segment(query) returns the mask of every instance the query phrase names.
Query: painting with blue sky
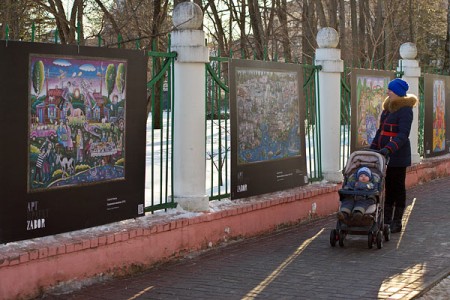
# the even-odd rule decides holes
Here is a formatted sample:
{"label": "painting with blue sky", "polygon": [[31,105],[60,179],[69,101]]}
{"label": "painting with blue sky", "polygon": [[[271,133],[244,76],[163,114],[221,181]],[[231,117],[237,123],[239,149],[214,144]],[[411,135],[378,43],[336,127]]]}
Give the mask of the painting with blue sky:
{"label": "painting with blue sky", "polygon": [[125,167],[125,139],[126,81],[127,61],[117,59],[81,58],[63,57],[44,55],[30,55],[29,64],[29,137],[28,172],[28,191],[36,191],[59,187],[83,185],[107,181],[124,179]]}

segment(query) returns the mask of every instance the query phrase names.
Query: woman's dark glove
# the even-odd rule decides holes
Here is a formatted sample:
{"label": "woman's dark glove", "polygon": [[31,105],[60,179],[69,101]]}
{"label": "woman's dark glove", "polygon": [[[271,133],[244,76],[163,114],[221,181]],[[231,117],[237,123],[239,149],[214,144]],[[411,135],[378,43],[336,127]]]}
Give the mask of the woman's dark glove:
{"label": "woman's dark glove", "polygon": [[385,148],[383,148],[379,150],[379,153],[386,157],[390,154],[390,153],[389,149]]}

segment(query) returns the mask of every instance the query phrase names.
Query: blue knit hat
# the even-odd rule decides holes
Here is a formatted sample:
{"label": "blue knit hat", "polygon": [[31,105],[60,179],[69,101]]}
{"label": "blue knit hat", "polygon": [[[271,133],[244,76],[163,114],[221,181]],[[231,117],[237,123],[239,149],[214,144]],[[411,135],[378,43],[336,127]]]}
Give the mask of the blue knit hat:
{"label": "blue knit hat", "polygon": [[367,175],[370,179],[372,177],[372,173],[370,169],[367,167],[361,167],[357,172],[357,177],[358,179],[360,175],[363,174]]}
{"label": "blue knit hat", "polygon": [[409,86],[407,82],[399,78],[397,78],[389,82],[388,87],[388,89],[395,93],[397,95],[401,97],[407,96],[406,95],[406,93],[409,88]]}

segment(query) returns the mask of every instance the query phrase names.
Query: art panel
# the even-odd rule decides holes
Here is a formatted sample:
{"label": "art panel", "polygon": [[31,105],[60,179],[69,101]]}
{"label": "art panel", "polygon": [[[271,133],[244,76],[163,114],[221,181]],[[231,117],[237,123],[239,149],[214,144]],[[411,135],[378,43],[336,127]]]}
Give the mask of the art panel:
{"label": "art panel", "polygon": [[233,60],[230,64],[230,87],[232,139],[232,199],[251,196],[302,185],[307,183],[304,124],[304,117],[305,105],[301,94],[302,80],[301,66],[297,65],[274,63],[269,63],[241,60]]}
{"label": "art panel", "polygon": [[0,192],[0,243],[45,236],[75,230],[87,228],[144,215],[145,186],[146,104],[147,95],[146,86],[147,57],[142,51],[10,41],[0,41],[0,55],[2,62],[0,77],[2,88],[0,95],[0,157]]}
{"label": "art panel", "polygon": [[424,133],[424,157],[430,157],[448,154],[450,147],[450,135],[448,131],[449,121],[449,114],[448,116],[450,93],[450,80],[448,76],[428,74],[424,74],[425,98],[425,110]]}
{"label": "art panel", "polygon": [[111,180],[125,179],[125,151],[124,147],[126,106],[126,76],[127,64],[125,60],[90,59],[78,57],[70,57],[30,55],[29,80],[29,160],[28,180],[30,191],[95,183]]}
{"label": "art panel", "polygon": [[352,111],[352,117],[351,152],[365,148],[369,148],[379,126],[379,118],[381,114],[383,102],[387,96],[387,86],[390,80],[394,78],[393,72],[373,70],[352,69],[352,95],[351,99]]}

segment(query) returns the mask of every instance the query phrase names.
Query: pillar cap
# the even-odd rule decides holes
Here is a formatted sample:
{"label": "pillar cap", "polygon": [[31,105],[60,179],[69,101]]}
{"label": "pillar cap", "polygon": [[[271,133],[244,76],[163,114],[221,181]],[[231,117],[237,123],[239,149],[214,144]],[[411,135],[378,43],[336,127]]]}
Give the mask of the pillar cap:
{"label": "pillar cap", "polygon": [[174,10],[172,15],[173,19],[173,23],[174,27],[178,30],[182,30],[191,29],[189,30],[199,29],[202,24],[203,20],[203,13],[201,8],[196,3],[190,2],[182,2],[177,5]]}
{"label": "pillar cap", "polygon": [[320,29],[317,35],[316,40],[319,48],[336,48],[339,42],[339,35],[337,31],[334,28],[330,27],[325,27],[321,29]]}
{"label": "pillar cap", "polygon": [[409,42],[405,43],[403,43],[400,47],[399,51],[402,58],[402,59],[409,60],[414,60],[417,56],[417,48],[416,44]]}

